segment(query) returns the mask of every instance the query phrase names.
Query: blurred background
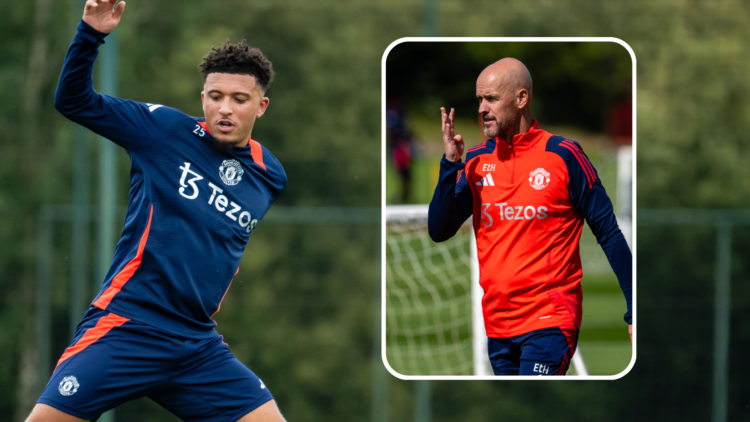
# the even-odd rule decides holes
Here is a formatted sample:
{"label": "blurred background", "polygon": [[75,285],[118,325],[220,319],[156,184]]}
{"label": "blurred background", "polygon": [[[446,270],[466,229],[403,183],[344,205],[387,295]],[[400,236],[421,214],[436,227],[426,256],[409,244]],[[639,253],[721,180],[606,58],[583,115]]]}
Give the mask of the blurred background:
{"label": "blurred background", "polygon": [[[625,421],[744,420],[750,418],[746,381],[750,368],[744,354],[750,344],[748,239],[750,171],[746,135],[750,125],[749,4],[740,1],[520,2],[425,0],[362,2],[279,0],[265,1],[130,0],[121,25],[101,53],[95,80],[97,89],[127,98],[172,106],[200,116],[198,63],[214,44],[244,38],[264,51],[274,63],[278,76],[268,92],[272,104],[253,134],[277,156],[289,174],[289,186],[250,241],[239,272],[217,318],[218,329],[239,359],[263,378],[289,421],[492,421],[496,420]],[[385,373],[379,355],[379,221],[381,162],[381,56],[389,44],[402,36],[613,36],[627,41],[637,56],[637,165],[638,355],[634,369],[621,380],[581,382],[432,382],[428,389]],[[0,1],[0,124],[0,412],[3,420],[23,421],[55,362],[70,341],[72,329],[101,283],[100,270],[122,227],[120,210],[127,204],[128,157],[121,149],[109,152],[104,141],[75,127],[55,112],[51,102],[64,55],[81,15],[83,0],[37,0],[26,2]],[[174,421],[173,417],[146,398],[116,408],[114,421]],[[606,133],[602,117],[597,128],[580,128],[592,133]]]}

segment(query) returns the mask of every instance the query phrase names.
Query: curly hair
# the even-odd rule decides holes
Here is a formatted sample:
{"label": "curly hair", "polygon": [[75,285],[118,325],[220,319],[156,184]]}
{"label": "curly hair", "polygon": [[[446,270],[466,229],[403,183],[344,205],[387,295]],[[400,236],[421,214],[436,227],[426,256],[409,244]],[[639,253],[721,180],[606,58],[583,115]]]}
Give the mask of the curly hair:
{"label": "curly hair", "polygon": [[212,50],[208,55],[204,57],[202,62],[199,66],[204,82],[210,73],[246,74],[255,77],[256,82],[264,93],[273,79],[274,74],[272,62],[266,58],[259,49],[247,45],[245,39],[233,45],[228,39],[218,48],[212,48]]}

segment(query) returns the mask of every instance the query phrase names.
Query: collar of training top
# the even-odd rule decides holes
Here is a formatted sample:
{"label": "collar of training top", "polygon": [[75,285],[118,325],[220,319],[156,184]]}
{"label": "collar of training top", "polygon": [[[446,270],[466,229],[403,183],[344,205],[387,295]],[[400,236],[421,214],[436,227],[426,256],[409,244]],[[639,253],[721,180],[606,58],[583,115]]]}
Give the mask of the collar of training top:
{"label": "collar of training top", "polygon": [[[512,140],[512,148],[518,153],[532,148],[540,141],[543,139],[546,132],[543,130],[538,128],[538,122],[534,119],[532,119],[532,124],[527,132],[514,135]],[[503,139],[496,137],[496,143],[498,147],[510,149],[511,145],[509,144]]]}
{"label": "collar of training top", "polygon": [[[234,154],[241,155],[249,153],[254,162],[265,170],[267,169],[263,161],[263,157],[262,150],[260,143],[249,138],[248,141],[248,145],[244,147],[239,147],[235,146],[234,150]],[[211,136],[212,136],[205,121],[198,121],[198,124]]]}

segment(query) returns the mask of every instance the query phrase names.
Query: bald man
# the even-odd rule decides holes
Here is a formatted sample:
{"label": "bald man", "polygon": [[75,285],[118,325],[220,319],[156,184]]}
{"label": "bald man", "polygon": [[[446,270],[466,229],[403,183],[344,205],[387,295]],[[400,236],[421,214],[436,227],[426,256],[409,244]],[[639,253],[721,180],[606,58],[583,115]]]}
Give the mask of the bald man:
{"label": "bald man", "polygon": [[627,308],[624,318],[628,325],[632,340],[632,255],[615,219],[612,205],[595,170],[578,143],[542,130],[531,116],[532,78],[524,64],[514,58],[505,58],[487,67],[477,78],[476,92],[485,135],[490,139],[468,150],[463,163],[464,143],[462,136],[454,133],[454,109],[449,114],[441,107],[445,154],[441,161],[439,181],[429,208],[428,225],[430,237],[437,243],[451,238],[471,214],[477,243],[481,285],[484,291],[482,302],[490,362],[496,375],[565,375],[576,348],[582,313],[581,264],[578,244],[585,219],[605,252],[625,295]]}

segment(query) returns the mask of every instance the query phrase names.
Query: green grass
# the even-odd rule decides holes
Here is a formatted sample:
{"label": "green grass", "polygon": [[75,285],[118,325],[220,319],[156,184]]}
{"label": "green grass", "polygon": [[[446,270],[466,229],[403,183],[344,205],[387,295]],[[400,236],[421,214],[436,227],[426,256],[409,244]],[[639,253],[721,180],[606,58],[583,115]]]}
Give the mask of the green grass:
{"label": "green grass", "polygon": [[630,362],[632,349],[628,333],[628,327],[622,318],[625,311],[625,301],[615,274],[597,274],[595,275],[585,275],[582,281],[583,295],[583,317],[579,339],[579,347],[590,375],[614,375],[623,371]]}

